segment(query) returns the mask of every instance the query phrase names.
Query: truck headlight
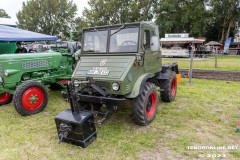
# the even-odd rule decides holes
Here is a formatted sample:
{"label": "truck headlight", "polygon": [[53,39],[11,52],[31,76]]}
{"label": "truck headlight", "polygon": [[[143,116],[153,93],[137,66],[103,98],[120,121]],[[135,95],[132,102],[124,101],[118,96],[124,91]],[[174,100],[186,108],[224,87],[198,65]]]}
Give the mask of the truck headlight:
{"label": "truck headlight", "polygon": [[118,83],[114,82],[112,85],[112,89],[115,91],[118,91],[120,89],[120,85]]}
{"label": "truck headlight", "polygon": [[80,81],[78,80],[74,80],[74,82],[73,82],[75,87],[78,87],[80,85]]}

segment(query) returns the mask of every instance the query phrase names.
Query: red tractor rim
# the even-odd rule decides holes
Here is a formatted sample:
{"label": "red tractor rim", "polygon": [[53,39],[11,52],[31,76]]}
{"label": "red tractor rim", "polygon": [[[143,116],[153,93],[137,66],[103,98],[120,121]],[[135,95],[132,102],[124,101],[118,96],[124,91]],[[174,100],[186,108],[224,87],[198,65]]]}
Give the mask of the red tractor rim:
{"label": "red tractor rim", "polygon": [[171,89],[171,95],[174,96],[175,96],[176,93],[177,83],[176,79],[174,79],[172,80]]}
{"label": "red tractor rim", "polygon": [[146,113],[148,118],[151,118],[154,114],[156,109],[157,103],[156,105],[157,99],[157,98],[154,92],[151,92],[149,96],[149,97],[146,109]]}
{"label": "red tractor rim", "polygon": [[42,90],[40,88],[36,87],[32,87],[28,89],[24,92],[24,93],[22,97],[22,104],[25,109],[30,111],[34,111],[39,109],[42,105],[44,101],[44,94]]}
{"label": "red tractor rim", "polygon": [[1,94],[0,97],[0,103],[3,103],[8,100],[11,96],[12,95],[6,92],[5,92]]}

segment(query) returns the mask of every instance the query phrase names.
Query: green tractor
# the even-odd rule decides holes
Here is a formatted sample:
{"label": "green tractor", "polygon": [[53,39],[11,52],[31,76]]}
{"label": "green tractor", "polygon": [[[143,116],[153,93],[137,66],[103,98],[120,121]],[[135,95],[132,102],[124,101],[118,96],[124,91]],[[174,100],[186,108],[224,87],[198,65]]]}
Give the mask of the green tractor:
{"label": "green tractor", "polygon": [[[47,88],[54,90],[62,88],[67,82],[71,77],[78,55],[73,54],[69,53],[62,53],[58,52],[48,51],[37,53],[14,53],[16,49],[16,41],[22,41],[26,40],[28,42],[32,41],[45,40],[56,40],[56,37],[31,32],[5,26],[0,26],[0,105],[9,103],[13,100],[14,105],[17,112],[24,116],[35,114],[40,112],[46,107],[48,100],[48,92]],[[19,39],[17,32],[22,35]]]}
{"label": "green tractor", "polygon": [[75,62],[74,57],[55,52],[50,53],[44,52],[46,53],[37,53],[15,54],[6,54],[0,55],[0,105],[10,103],[13,98],[15,108],[17,112],[24,116],[28,115],[35,114],[42,111],[46,107],[48,100],[48,96],[47,87],[54,90],[59,89],[66,83],[66,80],[70,79],[73,70],[73,66]]}
{"label": "green tractor", "polygon": [[[158,86],[161,100],[165,102],[170,102],[175,99],[177,91],[177,83],[178,67],[177,63],[162,64],[161,54],[160,50],[158,26],[151,22],[139,22],[137,23],[131,23],[120,25],[105,26],[93,28],[87,28],[83,29],[82,49],[80,59],[74,71],[70,82],[68,82],[68,92],[62,92],[62,97],[70,103],[71,109],[66,110],[58,114],[55,119],[60,141],[68,142],[85,147],[91,143],[96,137],[96,131],[95,124],[103,124],[112,114],[117,107],[126,106],[132,107],[132,117],[134,122],[143,126],[149,125],[155,118],[158,105]],[[99,114],[101,118],[97,117]]]}

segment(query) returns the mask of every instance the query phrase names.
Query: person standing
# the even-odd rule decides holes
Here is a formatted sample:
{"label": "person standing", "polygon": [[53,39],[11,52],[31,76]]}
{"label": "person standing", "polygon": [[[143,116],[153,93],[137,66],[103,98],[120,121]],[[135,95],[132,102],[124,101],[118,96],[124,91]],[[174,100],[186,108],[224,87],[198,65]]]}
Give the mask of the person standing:
{"label": "person standing", "polygon": [[190,42],[188,46],[189,56],[190,58],[191,54],[192,48],[192,43]]}
{"label": "person standing", "polygon": [[15,53],[27,53],[27,49],[23,47],[22,46],[21,42],[17,42],[16,45],[17,45],[17,49],[16,49]]}

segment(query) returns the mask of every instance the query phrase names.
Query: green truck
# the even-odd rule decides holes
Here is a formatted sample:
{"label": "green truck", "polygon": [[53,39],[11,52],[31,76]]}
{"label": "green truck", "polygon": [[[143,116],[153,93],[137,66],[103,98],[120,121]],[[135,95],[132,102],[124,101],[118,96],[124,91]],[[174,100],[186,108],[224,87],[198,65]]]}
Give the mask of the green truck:
{"label": "green truck", "polygon": [[[118,25],[104,26],[92,28],[87,28],[83,29],[82,49],[80,59],[74,71],[70,82],[68,82],[68,92],[62,92],[62,97],[70,103],[71,109],[66,110],[58,114],[55,119],[60,141],[65,141],[85,147],[91,143],[96,137],[96,131],[95,124],[103,124],[111,115],[117,107],[126,106],[132,107],[132,117],[134,122],[144,126],[148,125],[154,120],[158,106],[158,89],[162,101],[166,102],[170,102],[174,100],[177,92],[177,83],[178,67],[177,63],[163,64],[162,63],[159,41],[159,36],[158,27],[152,22],[137,22]],[[102,116],[101,118],[96,118],[97,115]]]}

